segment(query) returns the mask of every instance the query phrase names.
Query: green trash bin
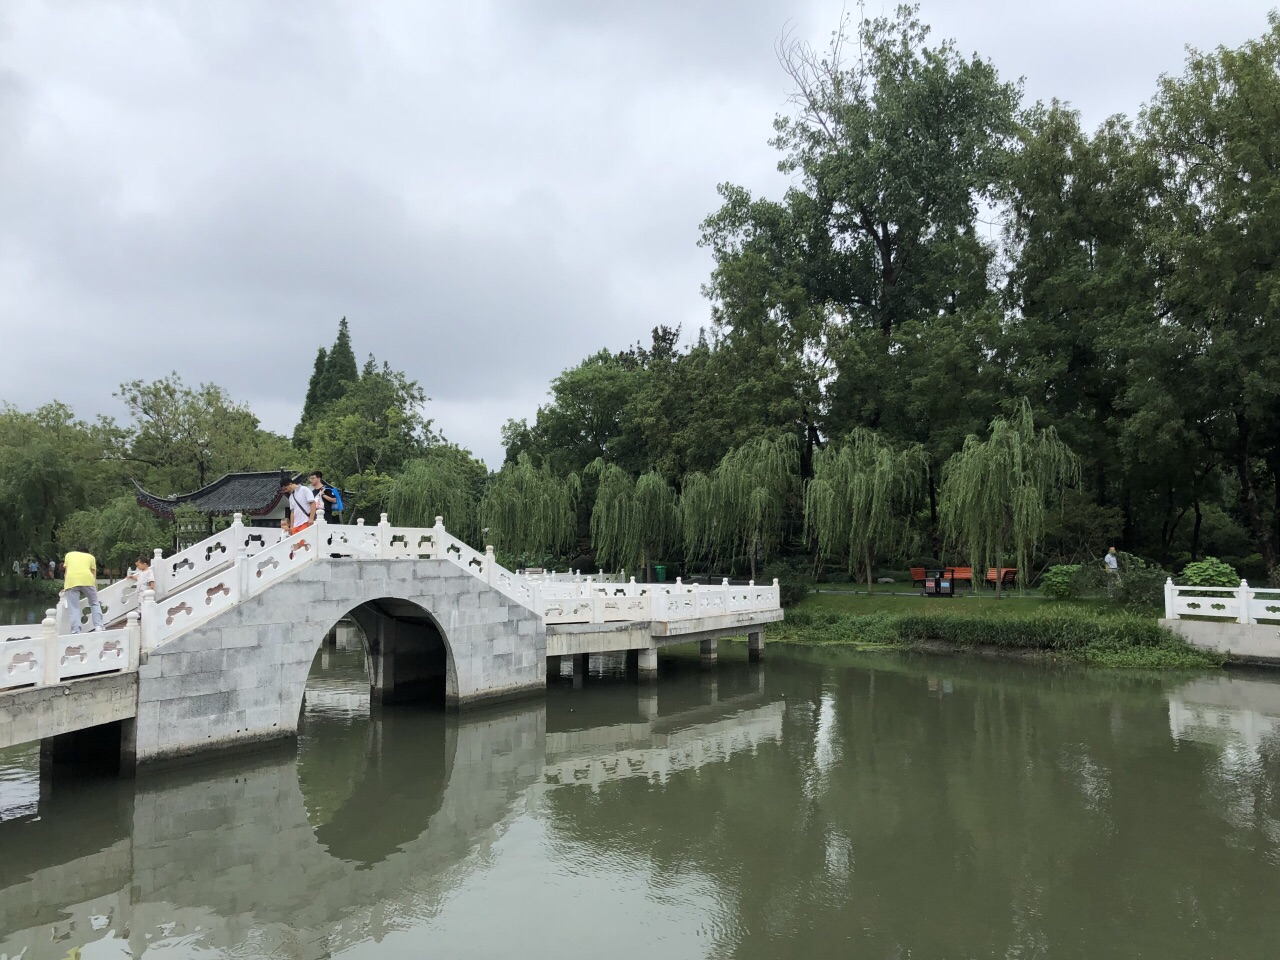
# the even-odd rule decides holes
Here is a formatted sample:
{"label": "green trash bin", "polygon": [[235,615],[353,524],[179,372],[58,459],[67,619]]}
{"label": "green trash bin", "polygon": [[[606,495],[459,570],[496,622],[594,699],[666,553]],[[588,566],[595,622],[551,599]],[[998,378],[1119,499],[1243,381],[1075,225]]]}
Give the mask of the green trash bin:
{"label": "green trash bin", "polygon": [[653,566],[656,582],[665,582],[666,574],[666,569],[665,565],[655,565]]}

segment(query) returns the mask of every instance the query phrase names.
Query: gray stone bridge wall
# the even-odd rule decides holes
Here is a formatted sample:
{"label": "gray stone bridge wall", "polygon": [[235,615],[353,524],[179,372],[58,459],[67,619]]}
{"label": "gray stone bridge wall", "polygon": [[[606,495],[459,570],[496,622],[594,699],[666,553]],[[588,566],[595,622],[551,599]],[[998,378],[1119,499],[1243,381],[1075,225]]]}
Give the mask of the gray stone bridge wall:
{"label": "gray stone bridge wall", "polygon": [[[540,617],[448,561],[321,559],[222,615],[153,651],[139,669],[137,714],[133,741],[123,748],[138,762],[174,758],[213,748],[294,735],[310,665],[325,636],[339,619],[372,600],[408,601],[429,614],[446,645],[445,686],[447,700],[457,705],[544,689],[546,676],[546,631]],[[409,670],[423,670],[423,649],[436,631],[384,618],[369,638],[373,685],[386,697]],[[379,618],[364,617],[365,625],[377,627]]]}

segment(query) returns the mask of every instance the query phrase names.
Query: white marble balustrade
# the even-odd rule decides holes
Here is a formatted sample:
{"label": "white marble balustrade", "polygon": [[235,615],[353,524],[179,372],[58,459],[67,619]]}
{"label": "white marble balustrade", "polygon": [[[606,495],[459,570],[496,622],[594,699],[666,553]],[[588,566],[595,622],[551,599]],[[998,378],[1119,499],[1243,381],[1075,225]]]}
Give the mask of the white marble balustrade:
{"label": "white marble balustrade", "polygon": [[122,629],[59,635],[57,629],[56,610],[50,609],[32,638],[0,640],[0,690],[31,686],[47,686],[86,677],[137,670],[141,647],[141,630],[138,612],[129,613]]}
{"label": "white marble balustrade", "polygon": [[[155,550],[151,565],[157,596],[166,597],[205,577],[218,568],[233,563],[237,547],[243,546],[249,556],[276,544],[284,533],[278,528],[245,527],[240,514],[235,514],[231,526],[166,558],[160,549]],[[99,602],[106,622],[111,622],[140,607],[141,597],[136,581],[126,578],[98,590]],[[90,622],[90,607],[82,598],[79,611],[72,611],[66,599],[59,604],[58,625],[59,633],[69,633],[71,621],[78,615],[85,630]]]}
{"label": "white marble balustrade", "polygon": [[1165,619],[1199,618],[1209,618],[1242,624],[1256,624],[1261,621],[1274,622],[1280,621],[1280,588],[1252,588],[1242,579],[1238,587],[1207,587],[1175,585],[1170,577],[1165,584]]}
{"label": "white marble balustrade", "polygon": [[[377,525],[332,526],[320,522],[290,537],[274,529],[245,527],[238,513],[230,527],[170,558],[155,558],[156,588],[140,596],[133,582],[100,591],[107,620],[117,619],[122,608],[128,617],[126,629],[71,635],[66,604],[61,605],[62,622],[0,627],[0,687],[25,685],[37,673],[47,682],[122,669],[135,669],[140,651],[149,651],[263,591],[305,565],[333,557],[346,560],[435,559],[448,561],[554,624],[677,620],[776,610],[779,605],[778,584],[683,584],[641,584],[583,577],[553,578],[519,575],[498,564],[491,546],[480,552],[448,533],[440,517],[428,528],[392,527],[384,513]],[[132,641],[120,641],[127,632]]]}

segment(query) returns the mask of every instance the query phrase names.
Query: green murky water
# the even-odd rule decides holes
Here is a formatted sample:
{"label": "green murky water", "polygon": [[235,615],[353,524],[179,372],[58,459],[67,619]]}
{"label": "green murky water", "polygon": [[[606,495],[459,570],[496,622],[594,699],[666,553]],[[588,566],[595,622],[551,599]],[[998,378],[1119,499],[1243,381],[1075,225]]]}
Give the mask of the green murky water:
{"label": "green murky water", "polygon": [[638,686],[617,675],[558,682],[544,699],[456,718],[406,707],[370,713],[360,653],[334,650],[317,657],[298,745],[138,779],[40,787],[37,750],[0,753],[0,958],[236,957],[809,958],[1271,958],[1280,956],[1280,684],[1264,676],[1142,677],[913,656],[771,651],[759,668],[731,647],[713,672],[691,659],[663,659],[659,682]]}

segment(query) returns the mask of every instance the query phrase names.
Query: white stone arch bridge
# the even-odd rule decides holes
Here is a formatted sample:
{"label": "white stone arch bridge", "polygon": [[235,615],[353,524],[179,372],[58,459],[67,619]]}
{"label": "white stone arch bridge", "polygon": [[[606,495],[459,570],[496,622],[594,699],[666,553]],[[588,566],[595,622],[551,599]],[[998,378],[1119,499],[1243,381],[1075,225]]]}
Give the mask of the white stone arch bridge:
{"label": "white stone arch bridge", "polygon": [[440,517],[428,528],[394,528],[384,516],[378,525],[331,526],[320,523],[295,535],[243,525],[239,514],[228,528],[169,557],[154,558],[155,590],[142,595],[126,580],[99,591],[110,628],[106,632],[71,634],[73,619],[87,620],[86,610],[57,609],[42,624],[0,627],[0,747],[36,740],[46,741],[51,762],[103,750],[103,740],[80,732],[103,728],[103,738],[118,738],[123,767],[295,734],[308,669],[324,638],[341,618],[355,618],[367,639],[372,689],[379,701],[435,696],[456,707],[544,690],[549,668],[585,673],[592,655],[625,652],[637,677],[654,676],[660,646],[699,640],[704,662],[714,661],[717,637],[746,634],[754,660],[763,652],[764,626],[781,619],[778,586],[774,584],[641,584],[522,576],[497,564],[491,547],[480,553],[447,532]]}

